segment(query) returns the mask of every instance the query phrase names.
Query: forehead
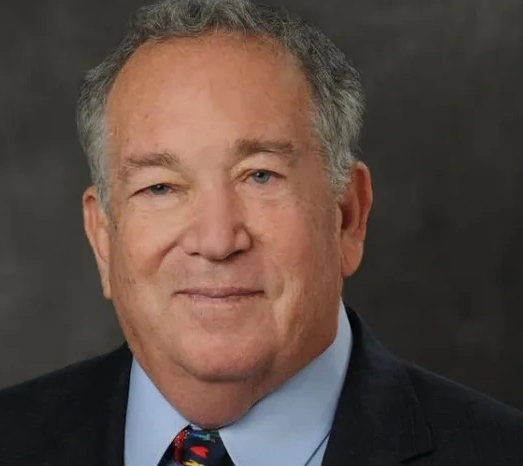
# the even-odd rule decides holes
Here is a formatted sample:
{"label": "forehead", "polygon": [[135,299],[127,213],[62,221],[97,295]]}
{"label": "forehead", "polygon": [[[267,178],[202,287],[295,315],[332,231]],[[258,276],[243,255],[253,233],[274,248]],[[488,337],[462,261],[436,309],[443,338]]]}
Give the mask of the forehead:
{"label": "forehead", "polygon": [[280,45],[269,40],[224,33],[217,33],[196,38],[179,38],[144,44],[134,53],[118,75],[108,98],[107,120],[110,143],[117,152],[164,150],[177,141],[182,145],[199,133],[201,140],[209,139],[210,144],[225,143],[228,138],[232,141],[244,138],[291,138],[299,147],[299,139],[309,132],[311,103],[307,81],[296,59]]}

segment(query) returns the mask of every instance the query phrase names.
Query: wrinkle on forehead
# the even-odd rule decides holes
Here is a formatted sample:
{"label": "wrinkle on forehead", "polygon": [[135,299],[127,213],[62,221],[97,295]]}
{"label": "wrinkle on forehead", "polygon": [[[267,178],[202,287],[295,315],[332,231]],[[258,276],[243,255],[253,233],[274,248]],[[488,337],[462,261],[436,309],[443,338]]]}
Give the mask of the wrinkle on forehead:
{"label": "wrinkle on forehead", "polygon": [[[186,68],[185,73],[189,80],[191,72],[198,72],[202,67],[201,53],[208,53],[210,47],[217,49],[212,53],[220,56],[222,60],[233,60],[238,61],[238,55],[240,51],[246,52],[243,58],[256,55],[263,58],[267,72],[286,71],[285,76],[304,87],[308,90],[308,83],[300,65],[294,55],[273,39],[236,33],[217,32],[194,37],[174,38],[157,41],[149,41],[140,46],[131,56],[117,76],[108,97],[108,112],[124,93],[136,97],[135,91],[142,88],[145,80],[152,80],[155,69],[168,62],[175,71],[177,58],[184,61],[182,66]],[[250,65],[244,61],[245,68]]]}
{"label": "wrinkle on forehead", "polygon": [[[150,40],[143,44],[132,54],[118,74],[109,94],[109,103],[119,94],[123,92],[130,92],[141,86],[141,78],[151,77],[155,66],[167,61],[171,62],[173,69],[177,66],[174,57],[184,61],[183,66],[187,68],[187,75],[193,70],[198,70],[203,65],[200,56],[201,52],[205,53],[211,47],[216,49],[214,53],[219,55],[223,60],[236,59],[239,51],[246,52],[250,55],[264,55],[265,65],[269,68],[287,69],[291,74],[293,78],[299,80],[298,76],[303,77],[301,81],[306,82],[301,66],[295,56],[273,38],[218,31],[193,37],[181,37],[158,40]],[[150,68],[146,69],[137,66],[140,61],[145,61],[150,64]]]}
{"label": "wrinkle on forehead", "polygon": [[[148,124],[147,120],[171,111],[173,106],[165,103],[173,100],[173,86],[180,87],[181,91],[175,99],[185,100],[198,97],[199,88],[210,95],[223,100],[224,92],[228,92],[233,101],[236,93],[243,99],[249,100],[253,115],[262,108],[267,121],[267,111],[274,111],[277,118],[292,117],[291,125],[305,124],[309,133],[311,123],[310,112],[312,105],[308,82],[296,58],[280,44],[274,40],[237,34],[219,32],[196,37],[170,39],[145,43],[132,55],[117,77],[108,98],[107,113],[107,133],[114,146],[113,154],[118,153],[129,138],[135,138],[140,128]],[[219,102],[224,110],[230,110],[228,103]],[[133,126],[134,134],[129,134],[129,126]],[[259,137],[257,133],[248,137]],[[159,148],[147,148],[154,151]]]}

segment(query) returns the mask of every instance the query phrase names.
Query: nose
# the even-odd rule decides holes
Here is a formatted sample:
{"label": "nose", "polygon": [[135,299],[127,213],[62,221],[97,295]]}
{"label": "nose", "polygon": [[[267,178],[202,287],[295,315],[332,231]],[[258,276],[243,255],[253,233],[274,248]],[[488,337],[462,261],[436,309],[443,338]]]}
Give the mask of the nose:
{"label": "nose", "polygon": [[188,225],[180,240],[180,245],[186,254],[201,256],[212,261],[222,261],[242,251],[248,250],[251,246],[251,238],[245,226],[243,208],[233,190],[225,186],[219,188],[207,189],[199,195]]}

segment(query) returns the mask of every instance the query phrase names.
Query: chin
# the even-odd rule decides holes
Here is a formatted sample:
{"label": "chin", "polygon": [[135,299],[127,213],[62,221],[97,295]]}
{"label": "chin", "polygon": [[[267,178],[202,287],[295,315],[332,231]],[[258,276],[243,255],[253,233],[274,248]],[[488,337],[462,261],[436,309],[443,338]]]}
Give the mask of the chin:
{"label": "chin", "polygon": [[207,350],[204,348],[199,348],[188,353],[183,354],[178,363],[185,371],[195,378],[203,382],[212,383],[220,383],[237,382],[255,377],[267,371],[271,365],[272,360],[275,352],[266,350],[262,351],[254,351],[254,347],[248,351],[238,347],[232,346],[229,340],[229,346],[221,350],[214,348]]}

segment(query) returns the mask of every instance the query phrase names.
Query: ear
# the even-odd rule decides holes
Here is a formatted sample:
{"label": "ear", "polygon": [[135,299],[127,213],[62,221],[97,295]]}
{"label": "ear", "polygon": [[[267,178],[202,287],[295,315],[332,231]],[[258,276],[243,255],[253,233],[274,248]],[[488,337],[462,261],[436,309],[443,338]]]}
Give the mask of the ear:
{"label": "ear", "polygon": [[373,197],[371,178],[370,173],[366,165],[360,162],[356,162],[350,169],[349,180],[345,189],[340,198],[338,205],[340,216],[340,245],[342,261],[341,274],[342,278],[352,275],[358,268],[361,262],[363,254],[363,247],[366,234],[368,217],[372,205]]}
{"label": "ear", "polygon": [[83,209],[84,228],[88,239],[94,253],[100,276],[104,296],[108,299],[111,299],[111,290],[109,277],[110,239],[110,220],[100,204],[95,188],[91,186],[85,192],[82,199]]}

